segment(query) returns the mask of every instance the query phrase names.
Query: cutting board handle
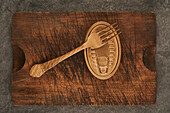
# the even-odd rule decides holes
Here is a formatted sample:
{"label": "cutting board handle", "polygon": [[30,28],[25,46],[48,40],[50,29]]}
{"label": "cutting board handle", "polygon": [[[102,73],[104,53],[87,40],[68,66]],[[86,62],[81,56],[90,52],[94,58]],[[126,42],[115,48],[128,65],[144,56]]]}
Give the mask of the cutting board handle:
{"label": "cutting board handle", "polygon": [[13,49],[13,68],[12,72],[16,72],[20,70],[21,70],[25,63],[25,54],[23,50],[18,46],[16,45],[12,45]]}
{"label": "cutting board handle", "polygon": [[155,63],[155,46],[151,46],[147,47],[144,51],[143,56],[143,62],[146,68],[150,70],[152,72],[156,72]]}

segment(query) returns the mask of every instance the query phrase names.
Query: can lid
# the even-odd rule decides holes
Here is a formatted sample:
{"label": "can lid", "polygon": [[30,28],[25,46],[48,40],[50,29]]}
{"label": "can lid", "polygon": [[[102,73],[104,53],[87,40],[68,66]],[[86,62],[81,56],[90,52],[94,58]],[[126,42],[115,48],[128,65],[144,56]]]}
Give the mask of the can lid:
{"label": "can lid", "polygon": [[[121,55],[121,46],[120,42],[119,37],[117,34],[113,39],[109,40],[109,42],[103,46],[99,48],[95,49],[88,48],[84,50],[84,54],[86,63],[88,68],[93,75],[98,78],[104,80],[108,79],[114,75],[118,68],[120,63]],[[102,29],[110,25],[110,24],[106,22],[102,21],[100,21],[93,24],[88,31],[86,35],[85,42],[90,34],[90,33],[94,32],[94,31]],[[116,30],[111,26],[110,26],[110,30],[111,28],[114,36],[116,34],[114,34]]]}

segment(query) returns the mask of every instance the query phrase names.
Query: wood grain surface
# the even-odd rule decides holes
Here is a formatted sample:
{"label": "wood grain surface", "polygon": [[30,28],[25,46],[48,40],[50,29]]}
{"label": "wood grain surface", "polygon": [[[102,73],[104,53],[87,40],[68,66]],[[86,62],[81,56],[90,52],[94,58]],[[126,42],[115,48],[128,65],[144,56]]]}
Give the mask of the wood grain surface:
{"label": "wood grain surface", "polygon": [[[13,57],[12,87],[12,101],[14,105],[145,105],[154,104],[156,100],[156,81],[155,56],[156,32],[156,21],[155,14],[151,12],[39,12],[35,13],[29,12],[20,12],[14,14],[12,18],[12,35]],[[84,43],[86,34],[91,25],[98,21],[105,21],[111,24],[112,23],[117,22],[122,33],[119,37],[121,42],[122,52],[120,66],[114,76],[107,80],[100,80],[93,76],[88,69],[85,62],[83,51],[67,59],[48,71],[40,78],[34,78],[29,76],[29,71],[34,64],[44,62],[62,55],[70,51]]]}

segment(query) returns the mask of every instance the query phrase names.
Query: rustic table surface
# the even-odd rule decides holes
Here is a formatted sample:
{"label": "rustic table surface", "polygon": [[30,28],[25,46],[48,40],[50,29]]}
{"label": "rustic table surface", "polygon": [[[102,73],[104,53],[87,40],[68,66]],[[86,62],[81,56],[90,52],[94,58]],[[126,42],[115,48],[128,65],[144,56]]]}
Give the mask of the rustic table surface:
{"label": "rustic table surface", "polygon": [[[170,101],[169,97],[170,92],[169,88],[170,82],[169,83],[170,73],[170,67],[169,69],[170,63],[170,37],[169,39],[170,34],[169,30],[170,22],[170,2],[167,0],[127,0],[95,0],[91,1],[87,0],[67,0],[69,1],[61,0],[17,0],[13,1],[9,0],[1,0],[0,3],[0,26],[0,30],[1,34],[0,39],[0,95],[0,113],[35,113],[39,112],[44,113],[82,113],[80,112],[89,113],[125,113],[123,112],[130,113],[169,113],[169,105]],[[86,106],[28,106],[16,106],[12,104],[11,97],[11,75],[13,62],[13,58],[11,42],[11,37],[12,33],[11,30],[11,26],[12,15],[16,12],[26,12],[38,12],[40,11],[45,12],[50,11],[48,12],[73,11],[154,11],[156,14],[157,31],[156,38],[157,39],[156,46],[156,63],[157,81],[157,85],[156,102],[154,105],[146,106]]]}

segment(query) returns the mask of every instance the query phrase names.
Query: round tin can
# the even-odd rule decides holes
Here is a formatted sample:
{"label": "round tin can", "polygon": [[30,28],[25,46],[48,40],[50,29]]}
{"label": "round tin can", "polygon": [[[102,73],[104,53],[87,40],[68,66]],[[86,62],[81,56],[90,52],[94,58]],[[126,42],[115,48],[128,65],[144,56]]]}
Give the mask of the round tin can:
{"label": "round tin can", "polygon": [[111,26],[109,26],[110,24],[106,22],[102,21],[98,21],[100,22],[97,22],[91,26],[86,35],[85,41],[87,40],[90,34],[90,33],[94,32],[99,31],[104,28],[109,27],[109,28],[112,32],[113,36],[115,36],[115,37],[108,41],[108,43],[101,47],[96,49],[88,48],[84,50],[84,54],[86,63],[88,68],[93,75],[98,78],[104,80],[108,79],[114,75],[118,68],[120,63],[121,55],[121,46],[119,38],[119,36],[115,34],[117,34],[116,30]]}

